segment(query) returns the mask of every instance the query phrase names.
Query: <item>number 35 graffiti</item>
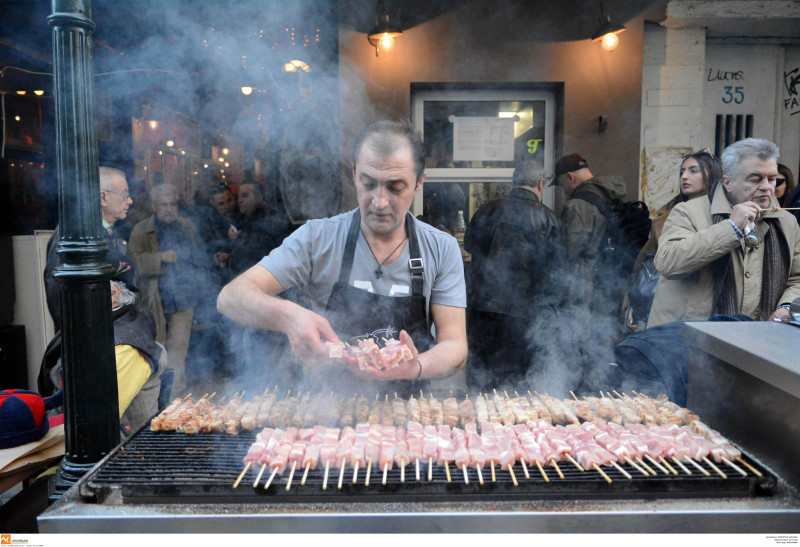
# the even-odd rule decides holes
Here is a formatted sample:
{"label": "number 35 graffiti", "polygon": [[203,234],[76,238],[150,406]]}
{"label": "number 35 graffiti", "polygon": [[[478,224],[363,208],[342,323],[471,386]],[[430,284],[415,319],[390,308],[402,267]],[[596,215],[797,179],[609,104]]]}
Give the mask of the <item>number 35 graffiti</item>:
{"label": "number 35 graffiti", "polygon": [[741,104],[744,99],[744,94],[742,86],[724,86],[724,93],[722,98],[722,102],[729,105],[732,101],[736,104]]}

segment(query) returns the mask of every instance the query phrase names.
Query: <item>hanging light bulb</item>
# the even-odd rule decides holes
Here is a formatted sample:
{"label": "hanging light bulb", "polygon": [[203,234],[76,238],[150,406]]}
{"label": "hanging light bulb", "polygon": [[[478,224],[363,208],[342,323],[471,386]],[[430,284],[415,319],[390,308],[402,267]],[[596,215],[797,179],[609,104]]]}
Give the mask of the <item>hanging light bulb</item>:
{"label": "hanging light bulb", "polygon": [[34,94],[37,96],[42,96],[44,94],[44,90],[34,90]]}
{"label": "hanging light bulb", "polygon": [[246,96],[248,96],[252,94],[253,90],[253,88],[249,86],[242,86],[241,88],[241,92]]}
{"label": "hanging light bulb", "polygon": [[395,39],[403,34],[399,28],[390,23],[388,14],[381,1],[378,5],[378,14],[376,18],[376,25],[368,35],[368,41],[375,48],[376,56],[378,56],[379,50],[389,51],[393,49],[395,43]]}
{"label": "hanging light bulb", "polygon": [[619,39],[617,35],[612,33],[608,33],[603,36],[601,43],[601,47],[605,50],[611,52],[617,47],[619,43]]}

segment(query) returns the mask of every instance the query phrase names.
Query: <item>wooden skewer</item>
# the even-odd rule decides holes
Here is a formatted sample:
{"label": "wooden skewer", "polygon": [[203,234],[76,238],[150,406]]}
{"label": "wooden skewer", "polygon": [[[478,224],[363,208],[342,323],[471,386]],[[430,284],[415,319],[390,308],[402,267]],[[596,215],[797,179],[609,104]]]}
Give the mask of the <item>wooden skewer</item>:
{"label": "wooden skewer", "polygon": [[657,461],[648,454],[645,454],[645,457],[653,464],[659,468],[665,474],[669,475],[671,471],[668,471],[666,467],[663,466]]}
{"label": "wooden skewer", "polygon": [[687,457],[684,458],[691,463],[707,476],[711,476],[709,472],[704,469],[696,462],[692,459]]}
{"label": "wooden skewer", "polygon": [[480,485],[482,486],[484,485],[484,481],[480,465],[476,464],[475,466],[478,476]]}
{"label": "wooden skewer", "polygon": [[[692,475],[692,471],[682,464],[676,457],[672,457],[673,462],[678,466],[688,475]],[[664,465],[665,465],[671,470],[673,474],[678,475],[678,472],[673,469],[666,460],[663,460]]]}
{"label": "wooden skewer", "polygon": [[305,485],[307,477],[310,467],[310,460],[306,465],[305,467],[303,476],[301,481],[301,485]]}
{"label": "wooden skewer", "polygon": [[563,479],[565,478],[563,474],[560,469],[560,468],[555,460],[551,458],[550,462],[552,465],[556,470],[560,478]]}
{"label": "wooden skewer", "polygon": [[[662,455],[659,455],[659,459],[663,465],[669,469],[674,475],[678,475],[678,473],[667,461]],[[672,459],[675,463],[680,465],[679,460],[676,459],[678,458],[672,457]],[[683,467],[682,464],[681,467]],[[687,473],[690,474],[692,473]]]}
{"label": "wooden skewer", "polygon": [[619,394],[616,390],[612,390],[614,394],[616,394],[619,398],[623,398],[622,395]]}
{"label": "wooden skewer", "polygon": [[405,481],[405,460],[401,458],[401,483],[404,483]]}
{"label": "wooden skewer", "polygon": [[620,466],[616,462],[612,461],[611,464],[621,472],[626,478],[631,479],[632,479],[632,476]]}
{"label": "wooden skewer", "polygon": [[491,472],[492,482],[496,482],[496,478],[495,463],[493,462],[491,462]]}
{"label": "wooden skewer", "polygon": [[726,474],[720,470],[717,466],[706,457],[701,458],[716,472],[724,479],[728,478]]}
{"label": "wooden skewer", "polygon": [[607,476],[605,472],[603,472],[601,468],[595,463],[593,464],[594,469],[600,473],[606,481],[610,484],[612,483],[612,480]]}
{"label": "wooden skewer", "polygon": [[292,467],[291,468],[289,477],[285,489],[287,492],[290,491],[291,485],[296,468],[297,462],[295,459],[292,463]]}
{"label": "wooden skewer", "polygon": [[418,458],[417,458],[415,462],[415,471],[416,481],[420,483],[420,462]]}
{"label": "wooden skewer", "polygon": [[269,488],[273,480],[276,475],[279,468],[277,465],[273,470],[267,482],[264,487],[265,490]]}
{"label": "wooden skewer", "polygon": [[253,462],[249,461],[244,468],[233,485],[234,489],[238,487],[239,484],[250,467],[251,467],[252,463]]}
{"label": "wooden skewer", "polygon": [[580,471],[584,472],[585,470],[570,454],[566,453],[565,454],[565,455],[569,461],[575,465]]}
{"label": "wooden skewer", "polygon": [[357,483],[357,477],[358,473],[359,463],[360,462],[356,461],[354,468],[352,483],[355,484]]}
{"label": "wooden skewer", "polygon": [[329,473],[330,464],[330,460],[326,461],[326,462],[324,474],[323,487],[322,486],[323,491],[327,489],[327,484]]}
{"label": "wooden skewer", "polygon": [[389,466],[388,462],[384,464],[383,472],[382,485],[386,485],[387,480],[388,464]]}
{"label": "wooden skewer", "polygon": [[451,482],[451,476],[449,468],[449,465],[447,461],[444,462],[445,466],[447,481],[448,483]]}
{"label": "wooden skewer", "polygon": [[258,474],[256,479],[253,484],[253,487],[256,488],[268,464],[264,463],[261,468]]}
{"label": "wooden skewer", "polygon": [[646,476],[650,476],[650,474],[638,465],[632,460],[628,457],[625,457],[625,461],[630,465]]}
{"label": "wooden skewer", "polygon": [[213,392],[208,398],[209,402],[216,394],[216,392]]}
{"label": "wooden skewer", "polygon": [[508,466],[508,471],[512,479],[512,481],[515,487],[519,486],[518,485],[518,482],[514,473],[512,464]]}
{"label": "wooden skewer", "polygon": [[246,392],[246,389],[244,392],[243,390],[239,398],[241,400],[243,399]]}
{"label": "wooden skewer", "polygon": [[369,486],[370,479],[371,473],[372,459],[371,457],[368,461],[368,465],[367,469],[366,474],[365,486]]}
{"label": "wooden skewer", "polygon": [[464,483],[468,485],[470,483],[469,482],[466,465],[464,464],[461,465],[464,479]]}
{"label": "wooden skewer", "polygon": [[753,467],[745,461],[740,457],[736,457],[737,461],[746,467],[758,477],[762,477],[763,475],[762,473]]}
{"label": "wooden skewer", "polygon": [[181,400],[185,401],[189,399],[191,397],[192,393],[189,393]]}
{"label": "wooden skewer", "polygon": [[524,474],[526,479],[530,479],[530,475],[528,469],[524,460],[520,458],[520,462],[523,469]]}
{"label": "wooden skewer", "polygon": [[428,481],[431,482],[432,480],[432,457],[429,457],[428,464]]}
{"label": "wooden skewer", "polygon": [[[648,471],[651,475],[656,476],[657,474],[652,468],[648,466],[646,462],[644,462],[642,458],[638,456],[634,459],[639,465]],[[670,474],[665,470],[664,470],[665,474]]]}
{"label": "wooden skewer", "polygon": [[579,401],[579,399],[571,389],[570,392],[570,393],[576,401]]}
{"label": "wooden skewer", "polygon": [[743,476],[747,477],[747,473],[745,471],[725,457],[722,457],[723,464],[724,463],[728,465],[738,472]]}
{"label": "wooden skewer", "polygon": [[537,466],[545,482],[549,483],[549,478],[546,474],[540,462],[536,461]]}
{"label": "wooden skewer", "polygon": [[342,460],[338,484],[338,489],[341,490],[343,485],[343,479],[345,471],[346,465],[346,461],[344,457]]}

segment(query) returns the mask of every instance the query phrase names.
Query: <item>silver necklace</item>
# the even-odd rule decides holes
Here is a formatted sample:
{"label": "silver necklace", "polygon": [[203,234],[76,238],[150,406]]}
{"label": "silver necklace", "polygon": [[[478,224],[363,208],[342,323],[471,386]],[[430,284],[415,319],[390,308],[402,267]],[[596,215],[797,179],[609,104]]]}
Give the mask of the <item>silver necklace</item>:
{"label": "silver necklace", "polygon": [[373,271],[377,279],[381,278],[383,274],[383,266],[397,251],[405,242],[408,238],[407,234],[404,238],[384,260],[379,262],[373,251],[369,242],[365,236],[362,231],[362,235],[367,243],[369,249],[375,260],[377,264],[377,268]]}

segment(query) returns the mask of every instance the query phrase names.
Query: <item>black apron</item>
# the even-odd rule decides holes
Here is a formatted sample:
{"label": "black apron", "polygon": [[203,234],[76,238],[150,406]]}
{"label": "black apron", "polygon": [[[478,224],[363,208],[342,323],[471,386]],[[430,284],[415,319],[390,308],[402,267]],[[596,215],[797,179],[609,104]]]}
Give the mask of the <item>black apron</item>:
{"label": "black apron", "polygon": [[[424,265],[420,254],[413,215],[407,213],[406,224],[410,258],[408,266],[411,274],[411,295],[398,297],[380,295],[353,287],[349,283],[360,226],[361,212],[357,209],[349,228],[339,279],[333,286],[324,314],[333,329],[343,341],[389,327],[396,329],[396,333],[406,329],[420,354],[434,345],[429,326],[428,311],[423,290]],[[309,374],[322,378],[325,383],[325,389],[337,391],[344,394],[361,393],[367,396],[377,394],[389,394],[391,399],[396,391],[399,396],[418,395],[420,389],[427,389],[428,381],[367,382],[358,378],[342,366],[333,366]]]}

